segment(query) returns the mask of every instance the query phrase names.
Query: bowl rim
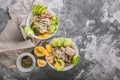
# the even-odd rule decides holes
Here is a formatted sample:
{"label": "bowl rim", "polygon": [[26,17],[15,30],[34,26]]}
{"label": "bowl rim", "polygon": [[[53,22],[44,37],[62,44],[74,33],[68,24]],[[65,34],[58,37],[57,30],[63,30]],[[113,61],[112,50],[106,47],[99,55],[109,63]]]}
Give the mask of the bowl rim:
{"label": "bowl rim", "polygon": [[[36,60],[34,56],[33,57],[32,53],[25,52],[25,53],[20,54],[17,59],[16,64],[18,69],[22,72],[28,72],[32,71],[35,67],[36,65]],[[28,68],[26,68],[22,67],[21,62],[21,61],[24,56],[30,56],[32,58],[33,64]]]}
{"label": "bowl rim", "polygon": [[[68,66],[63,69],[62,71],[67,71],[73,68],[74,67],[76,66],[72,64]],[[72,44],[75,48],[77,53],[75,54],[78,54],[80,56],[78,48],[75,42],[73,40],[73,44]],[[48,64],[51,68],[55,70],[54,66],[52,66],[49,62],[47,58],[47,56],[45,57]]]}
{"label": "bowl rim", "polygon": [[[30,34],[31,36],[37,39],[44,40],[49,38],[56,34],[57,30],[58,32],[59,24],[59,20],[58,22],[58,26],[56,27],[58,27],[56,31],[49,36],[45,38],[39,38],[35,35],[34,34]],[[28,26],[29,28],[30,24],[30,20],[33,15],[33,14],[31,10],[26,20],[26,26]],[[52,9],[48,8],[48,10],[52,15],[56,16],[56,14]],[[57,16],[58,16],[58,15],[57,14]]]}

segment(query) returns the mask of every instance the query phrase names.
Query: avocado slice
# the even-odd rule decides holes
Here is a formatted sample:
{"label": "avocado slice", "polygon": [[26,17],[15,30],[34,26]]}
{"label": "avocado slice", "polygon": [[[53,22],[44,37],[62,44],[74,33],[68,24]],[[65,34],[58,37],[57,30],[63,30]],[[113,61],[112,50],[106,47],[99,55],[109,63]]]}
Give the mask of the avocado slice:
{"label": "avocado slice", "polygon": [[45,7],[41,12],[41,14],[45,13],[47,11],[48,7]]}
{"label": "avocado slice", "polygon": [[75,55],[74,55],[72,59],[72,63],[73,65],[77,65],[79,62],[79,58],[81,57],[77,54]]}
{"label": "avocado slice", "polygon": [[43,6],[38,10],[38,14],[40,14],[41,15],[43,10],[46,9],[47,9],[47,7],[43,7]]}
{"label": "avocado slice", "polygon": [[32,9],[33,14],[36,14],[36,10],[39,6],[39,4],[35,4]]}
{"label": "avocado slice", "polygon": [[41,14],[41,10],[45,8],[48,8],[46,7],[45,7],[39,4],[35,4],[32,9],[33,14],[36,15],[40,15]]}
{"label": "avocado slice", "polygon": [[40,14],[38,13],[41,7],[42,6],[38,6],[37,8],[36,6],[35,13],[36,15]]}
{"label": "avocado slice", "polygon": [[42,14],[49,8],[46,7],[42,7],[44,8],[41,8],[40,14]]}
{"label": "avocado slice", "polygon": [[54,65],[55,70],[60,71],[62,71],[64,69],[65,65],[64,61],[61,59],[57,59],[56,63]]}
{"label": "avocado slice", "polygon": [[37,10],[36,13],[38,15],[40,15],[40,12],[43,7],[43,6],[40,5],[38,9],[35,10]]}
{"label": "avocado slice", "polygon": [[34,34],[34,33],[30,26],[26,26],[25,25],[24,30],[27,34]]}

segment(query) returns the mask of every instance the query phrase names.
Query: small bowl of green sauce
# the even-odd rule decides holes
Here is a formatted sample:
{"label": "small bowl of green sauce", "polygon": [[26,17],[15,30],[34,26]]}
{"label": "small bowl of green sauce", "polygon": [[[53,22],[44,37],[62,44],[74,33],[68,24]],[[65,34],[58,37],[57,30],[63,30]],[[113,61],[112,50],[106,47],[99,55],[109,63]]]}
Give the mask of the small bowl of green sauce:
{"label": "small bowl of green sauce", "polygon": [[16,63],[18,69],[23,72],[29,72],[33,70],[36,65],[36,61],[34,56],[30,53],[22,53],[22,54],[18,56]]}

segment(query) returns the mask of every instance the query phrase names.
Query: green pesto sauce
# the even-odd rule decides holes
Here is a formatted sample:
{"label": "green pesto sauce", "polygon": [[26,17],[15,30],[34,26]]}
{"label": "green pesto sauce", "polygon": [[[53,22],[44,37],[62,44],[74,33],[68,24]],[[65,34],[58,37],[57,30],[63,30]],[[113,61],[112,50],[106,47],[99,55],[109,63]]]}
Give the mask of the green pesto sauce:
{"label": "green pesto sauce", "polygon": [[22,67],[29,68],[33,63],[32,58],[29,56],[24,56],[21,61],[21,63]]}

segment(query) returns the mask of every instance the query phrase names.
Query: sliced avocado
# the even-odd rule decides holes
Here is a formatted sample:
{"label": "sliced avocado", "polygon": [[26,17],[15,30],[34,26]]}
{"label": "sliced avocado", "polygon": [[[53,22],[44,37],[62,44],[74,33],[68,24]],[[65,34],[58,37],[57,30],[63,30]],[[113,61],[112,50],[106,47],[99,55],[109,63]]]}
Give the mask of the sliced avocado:
{"label": "sliced avocado", "polygon": [[48,7],[45,7],[41,12],[41,14],[45,13],[47,11]]}
{"label": "sliced avocado", "polygon": [[47,7],[43,7],[40,12],[40,14],[43,14],[48,8]]}
{"label": "sliced avocado", "polygon": [[72,59],[72,63],[73,65],[77,65],[79,62],[79,58],[81,57],[77,54],[75,55],[74,55]]}
{"label": "sliced avocado", "polygon": [[33,30],[30,28],[32,27],[26,26],[25,25],[24,30],[27,34],[34,34]]}
{"label": "sliced avocado", "polygon": [[40,15],[41,14],[41,10],[44,8],[47,8],[39,4],[35,4],[32,9],[33,14],[36,15]]}
{"label": "sliced avocado", "polygon": [[65,38],[64,46],[67,47],[68,46],[72,46],[73,41],[72,40],[71,38]]}
{"label": "sliced avocado", "polygon": [[65,39],[63,38],[59,38],[58,41],[58,47],[60,47],[64,45],[64,43]]}
{"label": "sliced avocado", "polygon": [[55,70],[60,71],[62,71],[64,69],[65,65],[64,61],[61,59],[57,59],[57,60],[54,66]]}
{"label": "sliced avocado", "polygon": [[32,9],[33,14],[36,14],[36,10],[39,6],[39,4],[35,4]]}
{"label": "sliced avocado", "polygon": [[38,6],[37,8],[36,6],[35,13],[36,15],[40,14],[38,13],[41,7],[42,6]]}
{"label": "sliced avocado", "polygon": [[43,7],[43,6],[40,5],[39,8],[38,8],[36,13],[39,15],[42,14],[40,12]]}
{"label": "sliced avocado", "polygon": [[48,7],[41,7],[38,12],[41,16],[42,10],[43,10],[47,8]]}
{"label": "sliced avocado", "polygon": [[54,60],[56,63],[57,61],[57,57],[55,55]]}

